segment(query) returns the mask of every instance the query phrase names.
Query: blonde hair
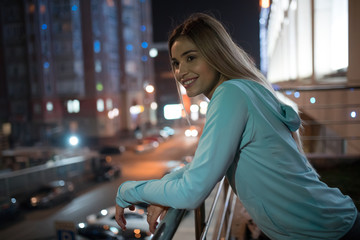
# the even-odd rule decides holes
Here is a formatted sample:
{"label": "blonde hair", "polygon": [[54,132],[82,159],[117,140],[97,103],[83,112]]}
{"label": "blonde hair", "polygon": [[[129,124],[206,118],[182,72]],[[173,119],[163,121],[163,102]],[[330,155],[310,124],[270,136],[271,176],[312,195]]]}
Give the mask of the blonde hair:
{"label": "blonde hair", "polygon": [[[175,28],[169,36],[168,42],[168,46],[170,57],[171,59],[171,48],[175,41],[180,37],[186,37],[194,43],[209,65],[219,72],[221,77],[226,80],[233,79],[243,79],[258,82],[270,91],[278,99],[270,83],[255,65],[254,63],[245,51],[233,41],[231,37],[222,24],[216,19],[204,13],[195,13],[188,18],[181,24]],[[300,151],[303,152],[299,131],[292,133]]]}

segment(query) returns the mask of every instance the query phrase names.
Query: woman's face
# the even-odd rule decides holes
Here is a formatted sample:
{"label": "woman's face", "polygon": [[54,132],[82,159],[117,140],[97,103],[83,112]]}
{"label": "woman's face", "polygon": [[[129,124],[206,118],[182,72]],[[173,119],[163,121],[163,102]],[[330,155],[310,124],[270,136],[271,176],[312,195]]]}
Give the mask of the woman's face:
{"label": "woman's face", "polygon": [[218,72],[207,63],[204,58],[200,53],[194,43],[189,39],[185,37],[179,37],[174,43],[171,48],[171,61],[172,67],[176,80],[182,84],[186,90],[189,97],[193,97],[203,93],[207,98],[211,99],[212,95],[216,88],[223,81],[220,81]]}

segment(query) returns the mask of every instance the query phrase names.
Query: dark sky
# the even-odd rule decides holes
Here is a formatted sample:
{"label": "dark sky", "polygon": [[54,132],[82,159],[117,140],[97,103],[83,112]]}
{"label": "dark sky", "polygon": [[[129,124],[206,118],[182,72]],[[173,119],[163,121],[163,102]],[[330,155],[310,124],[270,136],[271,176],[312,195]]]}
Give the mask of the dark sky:
{"label": "dark sky", "polygon": [[168,35],[172,28],[180,23],[188,16],[192,13],[199,12],[209,12],[223,23],[235,41],[249,53],[255,60],[258,66],[259,64],[259,0],[179,0],[175,1],[171,0],[152,0],[153,10],[153,24],[154,42],[162,42],[167,41]]}

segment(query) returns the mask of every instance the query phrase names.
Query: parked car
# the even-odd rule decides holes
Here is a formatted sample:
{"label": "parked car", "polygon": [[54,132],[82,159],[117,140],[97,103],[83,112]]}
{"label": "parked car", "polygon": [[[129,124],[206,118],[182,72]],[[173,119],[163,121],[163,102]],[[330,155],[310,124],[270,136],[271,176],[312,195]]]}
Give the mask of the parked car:
{"label": "parked car", "polygon": [[101,181],[103,180],[110,181],[121,176],[121,168],[117,165],[111,163],[111,157],[108,156],[100,159],[100,164],[95,170],[95,177],[97,181]]}
{"label": "parked car", "polygon": [[112,146],[108,145],[106,146],[102,146],[104,147],[100,148],[99,153],[103,155],[115,155],[120,154],[125,151],[125,147],[123,146]]}
{"label": "parked car", "polygon": [[174,135],[175,134],[175,130],[172,128],[168,126],[163,127],[160,131],[160,134],[166,136],[170,137]]}
{"label": "parked car", "polygon": [[134,151],[137,153],[141,153],[156,149],[158,146],[159,148],[159,142],[155,140],[151,139],[144,139],[141,144],[139,144],[134,147]]}
{"label": "parked car", "polygon": [[199,135],[200,129],[199,127],[195,126],[191,126],[187,128],[184,132],[185,136],[188,137],[197,137]]}
{"label": "parked car", "polygon": [[77,234],[82,238],[80,239],[113,240],[131,240],[146,239],[150,239],[150,237],[148,233],[140,230],[141,229],[132,229],[128,227],[125,231],[123,231],[117,226],[118,227],[111,226],[104,224],[93,224],[79,223],[77,229]]}
{"label": "parked car", "polygon": [[21,218],[22,217],[22,213],[20,209],[19,204],[16,198],[12,197],[7,197],[3,196],[5,197],[0,197],[0,227],[1,227],[5,226],[14,221]]}
{"label": "parked car", "polygon": [[[147,209],[141,206],[137,205],[136,204],[134,212],[132,211],[127,208],[124,210],[124,215],[127,222],[127,228],[132,229],[139,229],[144,232],[148,232],[149,230],[149,226],[147,222],[146,210]],[[90,214],[92,215],[87,216],[86,220],[88,224],[94,224],[107,225],[113,227],[118,227],[118,224],[116,223],[115,216],[115,206],[111,206],[113,207],[106,208],[95,214]]]}
{"label": "parked car", "polygon": [[86,239],[111,240],[124,240],[125,238],[121,235],[120,234],[120,230],[116,227],[111,227],[107,225],[93,224],[91,224],[79,223],[77,227],[77,234]]}
{"label": "parked car", "polygon": [[51,207],[57,204],[64,202],[69,201],[73,198],[74,190],[74,184],[69,181],[60,180],[56,180],[58,181],[53,181],[43,186],[29,196],[27,200],[27,205],[33,208]]}

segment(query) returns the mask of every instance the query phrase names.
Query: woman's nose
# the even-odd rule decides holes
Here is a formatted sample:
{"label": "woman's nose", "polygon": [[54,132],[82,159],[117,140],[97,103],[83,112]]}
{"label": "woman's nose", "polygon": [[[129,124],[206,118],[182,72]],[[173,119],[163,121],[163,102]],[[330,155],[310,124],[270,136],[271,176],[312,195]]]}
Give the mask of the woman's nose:
{"label": "woman's nose", "polygon": [[178,69],[179,79],[183,79],[184,77],[188,72],[188,70],[185,64],[180,64]]}

